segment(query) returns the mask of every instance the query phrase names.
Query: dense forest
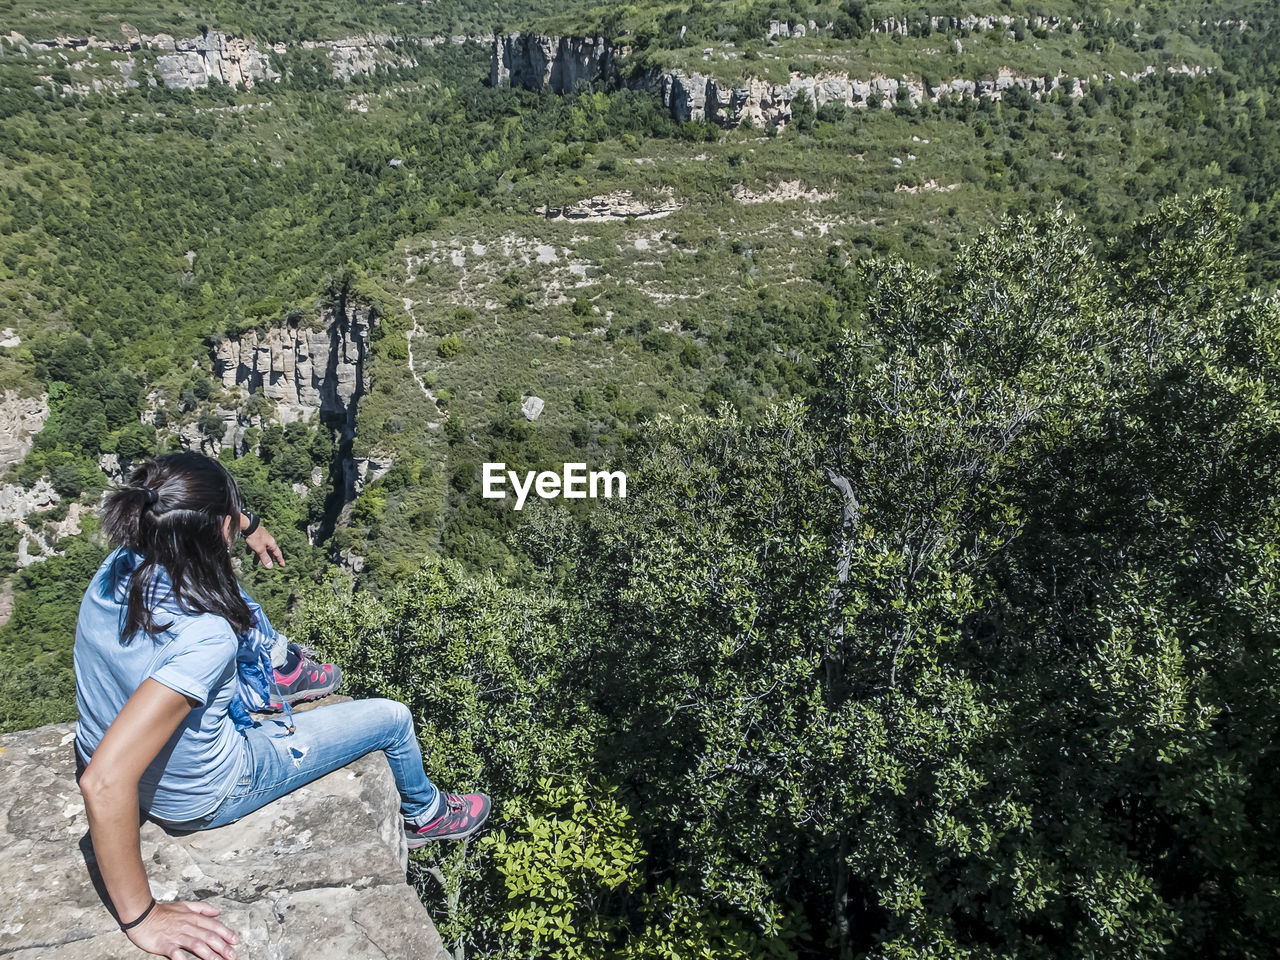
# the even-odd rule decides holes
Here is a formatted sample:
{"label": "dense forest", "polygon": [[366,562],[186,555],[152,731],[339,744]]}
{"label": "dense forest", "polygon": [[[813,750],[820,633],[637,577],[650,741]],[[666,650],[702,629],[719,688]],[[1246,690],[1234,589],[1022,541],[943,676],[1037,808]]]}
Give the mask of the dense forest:
{"label": "dense forest", "polygon": [[964,247],[952,268],[936,276],[892,256],[832,277],[833,291],[865,285],[865,329],[837,341],[809,401],[772,405],[749,421],[727,404],[714,414],[658,420],[638,433],[625,461],[637,494],[578,519],[544,508],[518,534],[538,573],[520,588],[435,560],[385,595],[315,596],[297,627],[347,665],[362,690],[407,701],[423,724],[437,775],[486,785],[505,800],[502,826],[473,849],[446,856],[423,880],[441,926],[469,950],[510,956],[1269,957],[1280,946],[1273,748],[1276,733],[1277,371],[1280,304],[1247,289],[1225,194],[1166,202],[1099,258],[1080,224],[1062,213],[1008,221]]}
{"label": "dense forest", "polygon": [[[0,503],[9,573],[0,596],[0,730],[74,717],[69,654],[81,589],[107,550],[92,509],[123,467],[157,451],[198,448],[225,461],[289,557],[284,571],[241,566],[244,581],[281,627],[342,663],[352,693],[398,697],[415,710],[433,777],[493,793],[500,813],[484,841],[413,861],[420,893],[460,957],[1271,957],[1280,943],[1275,781],[1275,474],[1280,172],[1274,11],[1267,3],[995,3],[359,4],[329,0],[57,9],[8,0],[0,40],[0,395],[6,410],[42,410],[29,435],[14,426]],[[488,85],[492,33],[516,29],[604,36],[629,49],[628,75],[695,69],[736,81],[867,71],[924,80],[993,77],[997,65],[1070,79],[1052,91],[850,106],[795,98],[787,123],[732,126],[674,118],[657,84],[593,82],[565,94]],[[183,89],[142,80],[156,55],[28,43],[92,35],[120,45],[123,20],[142,34],[235,35],[266,45],[275,79]],[[627,500],[512,508],[480,497],[480,463],[554,469],[569,459],[628,471]],[[304,404],[220,358],[329,338],[351,354],[353,392]],[[340,72],[319,42],[378,33],[367,69]],[[930,16],[1008,15],[1009,29],[934,28]]]}

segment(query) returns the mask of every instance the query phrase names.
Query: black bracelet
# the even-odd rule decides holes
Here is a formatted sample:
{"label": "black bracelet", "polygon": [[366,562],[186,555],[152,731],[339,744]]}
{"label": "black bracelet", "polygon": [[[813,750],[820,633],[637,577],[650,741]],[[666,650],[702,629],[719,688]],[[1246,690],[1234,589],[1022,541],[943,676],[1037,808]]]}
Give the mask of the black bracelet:
{"label": "black bracelet", "polygon": [[245,515],[249,518],[249,525],[244,529],[243,534],[246,537],[250,535],[256,531],[260,525],[260,518],[254,513],[250,511],[245,511]]}
{"label": "black bracelet", "polygon": [[138,918],[128,923],[120,923],[120,930],[126,931],[135,927],[142,923],[149,915],[157,905],[157,902],[153,896],[149,905]]}

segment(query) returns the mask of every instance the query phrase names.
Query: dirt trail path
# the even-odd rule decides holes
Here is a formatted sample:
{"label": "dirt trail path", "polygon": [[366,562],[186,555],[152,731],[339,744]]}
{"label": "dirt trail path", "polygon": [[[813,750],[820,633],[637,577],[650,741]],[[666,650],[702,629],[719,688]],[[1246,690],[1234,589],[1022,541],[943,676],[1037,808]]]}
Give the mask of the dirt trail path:
{"label": "dirt trail path", "polygon": [[[414,336],[424,332],[420,326],[413,311],[414,301],[408,297],[401,297],[406,312],[412,321],[412,327],[406,332],[407,344],[408,367],[414,380],[424,395],[431,403],[433,410],[437,410],[436,403],[437,399],[432,390],[428,388],[416,369],[413,348]],[[409,282],[413,282],[412,262],[406,261]]]}

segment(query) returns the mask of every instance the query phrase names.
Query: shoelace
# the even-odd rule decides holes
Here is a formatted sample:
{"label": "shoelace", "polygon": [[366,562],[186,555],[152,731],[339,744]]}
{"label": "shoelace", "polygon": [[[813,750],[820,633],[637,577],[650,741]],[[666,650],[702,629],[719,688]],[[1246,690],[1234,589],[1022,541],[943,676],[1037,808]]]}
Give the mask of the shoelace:
{"label": "shoelace", "polygon": [[293,645],[296,646],[302,657],[312,660],[314,662],[318,662],[319,656],[318,651],[293,641]]}

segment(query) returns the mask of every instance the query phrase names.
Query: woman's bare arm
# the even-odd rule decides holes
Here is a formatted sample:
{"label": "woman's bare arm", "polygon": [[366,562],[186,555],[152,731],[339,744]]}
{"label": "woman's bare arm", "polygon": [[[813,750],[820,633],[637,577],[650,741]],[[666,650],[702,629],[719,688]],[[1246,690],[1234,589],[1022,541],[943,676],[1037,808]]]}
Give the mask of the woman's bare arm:
{"label": "woman's bare arm", "polygon": [[[95,855],[104,884],[122,924],[138,918],[152,902],[140,849],[138,784],[142,774],[177,729],[194,704],[187,697],[150,678],[135,691],[109,727],[80,779]],[[158,904],[143,923],[125,932],[138,947],[151,953],[176,958],[182,950],[206,960],[237,960],[232,944],[239,941],[234,932],[214,919],[219,910],[203,903]]]}

